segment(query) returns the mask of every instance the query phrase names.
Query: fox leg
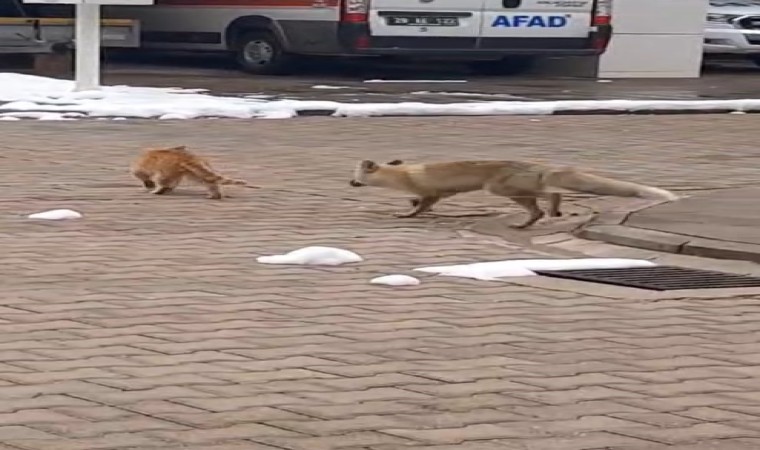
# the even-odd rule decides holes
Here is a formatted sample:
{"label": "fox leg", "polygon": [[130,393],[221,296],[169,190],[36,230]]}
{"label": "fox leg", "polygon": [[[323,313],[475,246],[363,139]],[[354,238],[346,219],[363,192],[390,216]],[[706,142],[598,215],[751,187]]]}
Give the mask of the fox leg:
{"label": "fox leg", "polygon": [[398,213],[394,214],[395,217],[402,218],[410,218],[415,217],[422,213],[428,211],[433,205],[441,200],[441,196],[427,196],[416,199],[411,200],[416,203],[416,204],[412,210],[406,213]]}
{"label": "fox leg", "polygon": [[[421,198],[413,198],[408,200],[412,208],[413,209],[417,208],[421,201]],[[428,211],[432,210],[432,208],[428,208],[427,212]]]}
{"label": "fox leg", "polygon": [[414,217],[422,213],[430,211],[433,205],[434,205],[443,199],[456,195],[456,192],[444,192],[434,196],[423,196],[416,198],[410,199],[410,203],[414,209],[407,213],[401,213],[393,214],[397,217],[404,218]]}
{"label": "fox leg", "polygon": [[550,217],[562,217],[562,213],[560,209],[561,204],[562,200],[562,195],[559,193],[549,193],[545,195],[549,199],[549,204],[548,213]]}
{"label": "fox leg", "polygon": [[523,192],[514,196],[509,196],[509,198],[525,209],[529,213],[529,217],[524,223],[511,225],[512,228],[521,229],[527,228],[534,224],[539,220],[544,217],[545,213],[538,206],[537,197],[530,197],[530,193],[526,192]]}
{"label": "fox leg", "polygon": [[536,193],[512,188],[494,183],[486,186],[485,189],[493,194],[509,198],[522,207],[528,212],[529,217],[525,222],[518,224],[510,225],[511,228],[522,229],[529,227],[545,216],[544,211],[539,208]]}
{"label": "fox leg", "polygon": [[160,176],[153,179],[152,182],[155,187],[151,192],[152,194],[157,195],[161,195],[169,193],[173,191],[180,182],[182,178],[181,176]]}

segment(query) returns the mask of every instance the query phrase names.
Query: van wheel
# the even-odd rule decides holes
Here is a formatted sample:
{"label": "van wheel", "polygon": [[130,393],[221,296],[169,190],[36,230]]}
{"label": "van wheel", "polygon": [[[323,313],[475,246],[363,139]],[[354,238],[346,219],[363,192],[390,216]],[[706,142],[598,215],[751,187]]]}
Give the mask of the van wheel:
{"label": "van wheel", "polygon": [[527,56],[512,56],[500,60],[478,61],[470,63],[470,69],[477,74],[484,75],[517,75],[526,72],[532,68],[535,62],[535,58]]}
{"label": "van wheel", "polygon": [[286,74],[291,67],[293,62],[293,57],[285,52],[281,44],[274,34],[266,31],[254,31],[245,33],[236,40],[235,51],[237,62],[244,71],[255,74],[268,75],[277,75]]}

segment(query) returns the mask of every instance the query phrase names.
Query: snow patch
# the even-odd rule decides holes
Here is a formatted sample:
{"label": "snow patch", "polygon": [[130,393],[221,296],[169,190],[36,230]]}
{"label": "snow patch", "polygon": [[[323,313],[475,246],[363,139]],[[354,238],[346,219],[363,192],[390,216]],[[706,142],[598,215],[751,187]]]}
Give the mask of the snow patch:
{"label": "snow patch", "polygon": [[31,214],[27,217],[30,219],[53,220],[59,220],[74,219],[81,218],[82,214],[76,211],[68,209],[57,209]]}
{"label": "snow patch", "polygon": [[57,121],[74,120],[79,117],[83,117],[84,115],[80,113],[68,113],[46,112],[36,112],[31,111],[27,112],[12,112],[0,114],[0,116],[6,120],[35,119],[45,121]]}
{"label": "snow patch", "polygon": [[314,85],[310,87],[313,89],[330,90],[351,89],[351,87],[345,86],[344,86],[322,85]]}
{"label": "snow patch", "polygon": [[262,256],[257,258],[257,262],[264,264],[281,264],[304,265],[319,265],[334,266],[363,261],[362,257],[355,253],[350,251],[338,248],[317,246],[311,246],[295,250],[285,254],[268,256]]}
{"label": "snow patch", "polygon": [[278,110],[280,111],[274,110],[276,111],[270,111],[258,117],[261,119],[288,119],[297,116],[296,111],[290,110]]}
{"label": "snow patch", "polygon": [[496,261],[492,262],[475,263],[459,265],[426,267],[414,269],[421,272],[431,273],[444,276],[470,278],[478,280],[494,280],[504,277],[516,277],[533,276],[537,274],[514,261]]}
{"label": "snow patch", "polygon": [[413,269],[418,271],[446,276],[469,278],[480,280],[494,280],[507,277],[536,276],[535,270],[570,270],[616,268],[650,267],[657,264],[644,260],[613,258],[583,258],[579,259],[544,259],[508,260],[446,266],[436,266]]}
{"label": "snow patch", "polygon": [[[204,89],[159,88],[120,86],[105,86],[99,91],[73,92],[73,81],[11,73],[0,73],[0,108],[3,120],[26,119],[51,120],[74,120],[80,118],[158,118],[166,120],[181,120],[218,117],[243,119],[258,118],[280,119],[296,117],[300,111],[326,111],[337,117],[416,116],[548,115],[569,111],[606,111],[622,113],[644,111],[733,111],[737,113],[753,111],[760,112],[760,99],[717,100],[623,100],[541,101],[512,101],[508,100],[435,104],[419,102],[377,103],[294,100],[288,99],[272,100],[256,96],[240,97],[228,97],[209,95]],[[443,83],[468,82],[464,80],[367,80],[364,82],[415,83]]]}
{"label": "snow patch", "polygon": [[420,280],[416,278],[406,275],[387,275],[372,279],[369,283],[373,284],[395,286],[415,286],[420,284]]}

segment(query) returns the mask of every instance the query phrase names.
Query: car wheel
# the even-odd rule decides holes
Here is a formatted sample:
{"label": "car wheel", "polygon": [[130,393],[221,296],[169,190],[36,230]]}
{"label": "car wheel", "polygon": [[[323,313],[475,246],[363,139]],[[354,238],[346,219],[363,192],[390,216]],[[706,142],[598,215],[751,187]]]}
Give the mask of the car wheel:
{"label": "car wheel", "polygon": [[476,61],[470,64],[471,70],[480,75],[517,75],[526,72],[532,68],[535,62],[535,58],[526,56],[516,56],[504,58],[500,60]]}
{"label": "car wheel", "polygon": [[255,74],[268,75],[278,75],[285,74],[292,68],[293,56],[286,53],[283,49],[282,45],[274,34],[266,31],[254,31],[245,33],[236,41],[235,50],[236,58],[240,67],[247,72]]}
{"label": "car wheel", "polygon": [[760,55],[754,55],[756,56],[751,56],[750,59],[755,65],[760,66]]}

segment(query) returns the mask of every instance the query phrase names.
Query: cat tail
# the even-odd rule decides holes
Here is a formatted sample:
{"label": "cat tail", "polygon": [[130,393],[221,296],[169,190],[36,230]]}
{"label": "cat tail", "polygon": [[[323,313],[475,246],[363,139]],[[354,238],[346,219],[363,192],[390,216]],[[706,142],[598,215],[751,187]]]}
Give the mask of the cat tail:
{"label": "cat tail", "polygon": [[230,179],[215,172],[208,166],[198,161],[186,161],[181,163],[182,167],[195,178],[205,183],[227,185],[247,185],[247,182],[243,180]]}

